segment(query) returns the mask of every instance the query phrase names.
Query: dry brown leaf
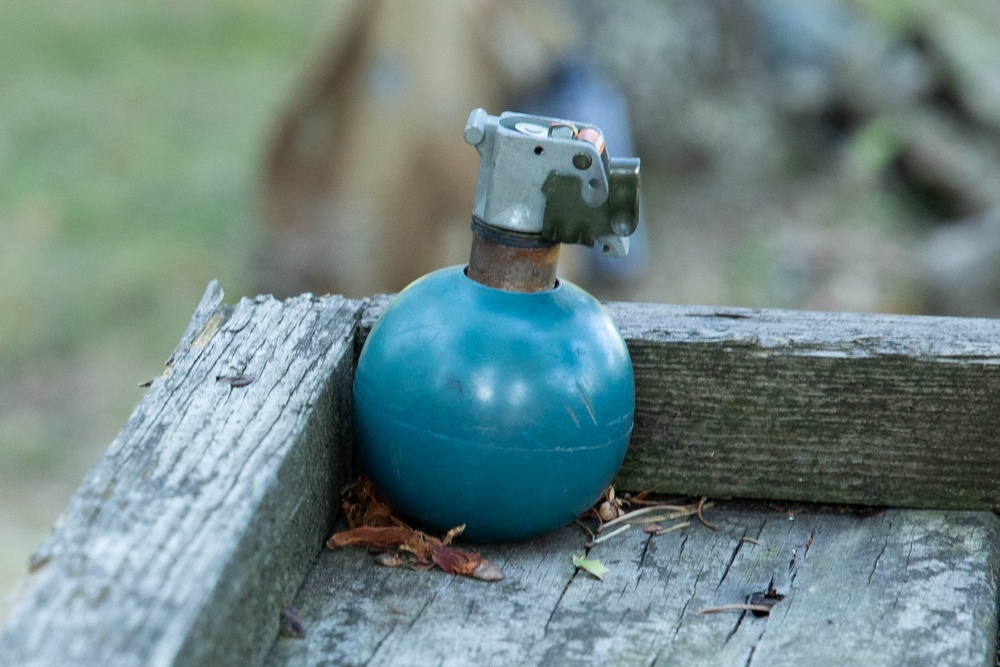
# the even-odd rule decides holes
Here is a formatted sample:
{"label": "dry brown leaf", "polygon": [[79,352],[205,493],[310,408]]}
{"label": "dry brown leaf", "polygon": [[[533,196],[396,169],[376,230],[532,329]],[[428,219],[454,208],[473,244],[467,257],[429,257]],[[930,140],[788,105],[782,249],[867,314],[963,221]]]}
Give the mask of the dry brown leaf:
{"label": "dry brown leaf", "polygon": [[397,567],[403,565],[404,561],[398,552],[384,552],[376,555],[375,562],[382,566],[391,567]]}
{"label": "dry brown leaf", "polygon": [[635,504],[640,505],[646,502],[649,495],[651,495],[654,491],[654,489],[647,489],[645,490],[633,495],[628,498],[630,504]]}
{"label": "dry brown leaf", "polygon": [[334,533],[327,542],[327,547],[331,549],[353,546],[371,546],[383,549],[398,548],[407,543],[411,538],[413,530],[395,526],[374,527],[370,526],[363,526]]}
{"label": "dry brown leaf", "polygon": [[463,533],[466,527],[466,524],[462,524],[462,525],[455,527],[448,531],[442,540],[443,545],[448,545],[457,537]]}
{"label": "dry brown leaf", "polygon": [[614,504],[608,501],[603,501],[597,511],[598,516],[602,522],[608,522],[620,516],[622,512],[621,508]]}
{"label": "dry brown leaf", "polygon": [[349,489],[349,493],[342,502],[342,508],[351,528],[363,526],[405,526],[405,524],[394,516],[391,507],[374,488],[369,479],[365,476]]}
{"label": "dry brown leaf", "polygon": [[411,528],[394,516],[389,505],[378,493],[367,478],[363,478],[351,487],[342,504],[350,526],[348,530],[336,532],[326,543],[329,549],[351,546],[365,546],[381,551],[376,557],[376,563],[391,567],[405,566],[415,570],[425,570],[435,566],[448,573],[488,581],[499,581],[504,577],[498,568],[475,552],[464,551],[450,546],[451,541],[464,531],[465,524],[452,528],[441,540]]}
{"label": "dry brown leaf", "polygon": [[412,554],[418,562],[428,564],[433,562],[432,555],[432,551],[428,543],[431,538],[422,532],[407,528],[410,532],[408,539],[398,547],[400,551]]}
{"label": "dry brown leaf", "polygon": [[503,580],[503,575],[501,570],[486,559],[481,559],[480,563],[475,569],[471,575],[474,578],[483,581],[493,582]]}
{"label": "dry brown leaf", "polygon": [[429,544],[433,562],[444,571],[453,574],[468,576],[472,573],[482,560],[478,554],[463,551],[439,544]]}

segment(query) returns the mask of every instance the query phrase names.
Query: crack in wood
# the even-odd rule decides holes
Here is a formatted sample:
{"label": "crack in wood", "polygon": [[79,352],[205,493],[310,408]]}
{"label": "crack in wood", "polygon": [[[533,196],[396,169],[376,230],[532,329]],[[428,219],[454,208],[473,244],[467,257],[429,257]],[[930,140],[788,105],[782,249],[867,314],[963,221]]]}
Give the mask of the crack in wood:
{"label": "crack in wood", "polygon": [[679,548],[677,558],[678,562],[682,559],[686,545],[687,545],[689,532],[685,530],[683,533],[682,539]]}
{"label": "crack in wood", "polygon": [[407,629],[411,630],[415,627],[416,623],[422,619],[424,614],[426,611],[436,599],[442,587],[438,587],[434,591],[427,599],[420,608],[413,616],[410,620]]}
{"label": "crack in wood", "polygon": [[[968,664],[944,658],[958,640],[978,656],[996,626],[976,620],[983,601],[974,591],[995,595],[990,560],[981,557],[982,541],[1000,534],[1000,522],[991,514],[977,514],[971,523],[961,514],[888,511],[887,517],[907,516],[916,533],[895,524],[878,572],[899,576],[909,540],[921,542],[912,552],[911,570],[939,562],[940,555],[963,550],[971,565],[956,562],[931,599],[921,586],[879,587],[884,577],[875,577],[872,588],[865,587],[868,571],[879,549],[868,537],[885,532],[888,519],[803,510],[793,523],[781,512],[743,510],[719,506],[720,531],[689,529],[683,557],[677,557],[682,536],[659,538],[642,559],[648,537],[635,532],[593,548],[605,562],[614,565],[603,583],[567,568],[568,556],[579,552],[580,535],[570,527],[539,543],[503,547],[506,581],[501,588],[483,588],[481,583],[454,578],[409,633],[403,624],[381,650],[380,659],[435,664],[442,659],[469,664],[541,664],[587,662],[612,665],[709,664],[732,667],[801,664]],[[302,591],[321,585],[295,605],[310,610],[315,624],[336,623],[340,645],[324,644],[321,631],[315,633],[313,653],[302,651],[300,643],[278,643],[268,667],[304,667],[322,656],[348,663],[378,639],[364,628],[374,621],[370,613],[345,627],[341,610],[353,603],[370,605],[369,593],[379,591],[375,608],[405,600],[417,609],[439,585],[436,579],[380,569],[355,569],[351,554],[330,552],[322,558],[328,562]],[[794,595],[774,607],[769,617],[730,614],[700,615],[697,610],[711,605],[745,601],[755,591],[772,588]],[[732,564],[718,593],[713,592],[741,534],[760,535],[762,546],[744,546]],[[344,569],[364,579],[344,594],[329,586],[330,577]],[[900,613],[929,615],[916,627],[900,624]],[[796,567],[788,572],[790,550],[797,550]],[[918,528],[936,520],[933,534]],[[479,613],[469,611],[469,600],[477,601]],[[893,594],[900,595],[895,612]]]}
{"label": "crack in wood", "polygon": [[[566,582],[550,614],[549,615],[543,628],[543,638],[547,636],[549,631],[549,627],[559,608],[571,585],[578,575],[580,571],[579,569],[575,569]],[[589,553],[589,549],[588,551],[584,553]]]}
{"label": "crack in wood", "polygon": [[872,564],[867,580],[867,585],[870,587],[880,562],[888,547],[889,541],[887,536],[883,542],[881,547]]}
{"label": "crack in wood", "polygon": [[698,573],[695,578],[694,584],[692,585],[690,595],[684,603],[677,617],[677,621],[672,636],[672,640],[676,640],[678,634],[684,622],[687,611],[690,605],[694,600],[697,593],[697,587],[705,570],[704,571],[704,566],[701,566]]}
{"label": "crack in wood", "polygon": [[808,554],[811,548],[818,533],[819,529],[815,526],[811,531],[809,536],[805,544],[803,556],[804,561],[808,556]]}
{"label": "crack in wood", "polygon": [[[818,529],[814,527],[811,531],[803,546],[802,553],[801,562],[797,559],[798,547],[794,548],[791,562],[789,567],[788,594],[791,594],[795,581],[801,567],[801,563],[806,561],[810,550],[814,542]],[[774,589],[774,580],[773,577],[769,585],[770,589]]]}
{"label": "crack in wood", "polygon": [[[887,524],[882,539],[882,543],[880,548],[873,561],[872,566],[868,574],[867,585],[871,586],[880,563],[887,550],[892,538],[892,531],[895,520],[895,515],[891,515],[887,517],[883,516],[883,524]],[[876,536],[873,533],[873,538]]]}
{"label": "crack in wood", "polygon": [[365,660],[364,665],[371,665],[383,645],[396,630],[397,625],[393,624],[387,632],[378,640],[374,646],[370,656]]}
{"label": "crack in wood", "polygon": [[916,529],[911,529],[910,540],[909,540],[907,552],[903,568],[903,572],[908,572],[909,569],[914,542],[913,537],[913,533]]}
{"label": "crack in wood", "polygon": [[[220,655],[243,664],[258,664],[273,622],[272,603],[299,591],[294,604],[309,613],[307,639],[276,642],[267,661],[273,667],[330,661],[354,664],[375,647],[370,662],[397,661],[543,664],[558,656],[629,665],[665,662],[739,665],[796,663],[943,664],[958,653],[971,658],[995,648],[999,524],[994,514],[888,511],[885,525],[869,517],[819,513],[790,525],[781,515],[734,504],[724,511],[721,531],[687,530],[678,540],[627,534],[598,547],[612,569],[603,584],[567,567],[567,558],[579,550],[579,536],[567,529],[534,543],[506,547],[505,582],[492,589],[470,580],[433,577],[373,567],[365,554],[323,552],[304,585],[301,576],[313,562],[348,463],[351,358],[373,314],[344,299],[293,299],[281,304],[265,298],[224,311],[210,301],[190,327],[189,341],[217,311],[231,319],[195,348],[178,347],[172,374],[156,380],[101,464],[89,476],[67,510],[68,520],[36,554],[28,605],[14,611],[0,637],[0,662],[13,665],[29,646],[52,663],[118,664],[97,654],[136,664],[213,664]],[[830,500],[950,502],[998,508],[991,430],[997,376],[976,361],[996,355],[997,323],[763,312],[750,318],[704,316],[677,328],[679,309],[614,305],[635,356],[637,396],[636,435],[618,486],[640,488],[691,483],[713,496],[760,491],[772,498],[834,493]],[[692,603],[711,603],[712,580],[730,603],[769,575],[796,596],[766,619],[694,616]],[[244,391],[225,395],[211,378],[235,362],[258,379]],[[765,549],[732,545],[740,526],[751,522]],[[833,345],[838,352],[797,359],[794,348]],[[416,614],[405,621],[381,617],[397,607]],[[684,464],[665,468],[664,450]],[[94,654],[88,640],[103,637]]]}
{"label": "crack in wood", "polygon": [[632,610],[626,607],[620,614],[618,619],[615,624],[614,628],[616,632],[620,629],[625,621],[630,615]]}
{"label": "crack in wood", "polygon": [[[724,568],[721,576],[715,590],[718,591],[721,587],[730,571],[744,543],[741,538],[736,544]],[[744,533],[743,537],[747,536]]]}
{"label": "crack in wood", "polygon": [[747,615],[748,612],[744,610],[740,612],[733,627],[729,630],[724,639],[723,642],[724,645],[729,643],[732,638],[738,631]]}
{"label": "crack in wood", "polygon": [[652,543],[653,535],[648,535],[643,546],[643,550],[638,564],[638,568],[643,568],[647,554]]}

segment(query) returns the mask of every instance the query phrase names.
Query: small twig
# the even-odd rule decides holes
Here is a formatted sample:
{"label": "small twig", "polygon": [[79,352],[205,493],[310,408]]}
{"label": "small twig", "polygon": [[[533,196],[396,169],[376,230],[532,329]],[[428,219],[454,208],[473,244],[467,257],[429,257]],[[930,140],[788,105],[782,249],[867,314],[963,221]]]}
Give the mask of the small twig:
{"label": "small twig", "polygon": [[760,546],[761,544],[762,543],[758,540],[754,538],[746,536],[742,537],[741,536],[740,542],[747,542],[756,545]]}
{"label": "small twig", "polygon": [[688,507],[672,505],[656,505],[641,508],[622,515],[599,526],[597,532],[601,532],[606,528],[623,523],[631,523],[638,517],[653,513],[658,511],[671,513],[673,516],[666,516],[663,518],[678,518],[682,516],[688,515],[692,512]]}
{"label": "small twig", "polygon": [[698,503],[696,512],[698,520],[704,525],[709,528],[713,530],[718,530],[718,527],[705,519],[702,513],[706,503],[707,497],[702,497]]}
{"label": "small twig", "polygon": [[701,614],[706,614],[727,612],[731,612],[735,611],[744,612],[748,611],[769,614],[772,609],[772,605],[754,604],[730,604],[707,608],[700,611]]}
{"label": "small twig", "polygon": [[662,505],[664,501],[658,500],[647,500],[643,498],[631,498],[627,499],[627,503],[632,506],[641,507],[646,507],[651,506]]}
{"label": "small twig", "polygon": [[635,502],[645,502],[645,499],[654,492],[654,488],[650,488],[629,496],[628,495],[627,499],[630,503]]}
{"label": "small twig", "polygon": [[[692,507],[691,509],[683,512],[674,512],[666,514],[653,514],[649,516],[643,517],[637,521],[644,523],[662,521],[671,521],[676,519],[680,519],[691,516],[695,514],[695,509]],[[628,522],[632,524],[636,522]]]}
{"label": "small twig", "polygon": [[578,519],[573,522],[579,527],[588,535],[589,541],[595,540],[595,535],[593,531],[581,521]]}
{"label": "small twig", "polygon": [[588,548],[605,541],[631,528],[631,525],[627,524],[617,529],[598,538],[594,539],[587,543],[586,547]]}
{"label": "small twig", "polygon": [[690,526],[690,521],[687,521],[673,525],[668,528],[658,530],[653,534],[658,536],[679,530]]}
{"label": "small twig", "polygon": [[656,499],[658,500],[643,500],[635,501],[629,500],[628,504],[632,506],[642,507],[657,506],[679,506],[676,504],[683,502],[684,498],[673,498],[669,500]]}
{"label": "small twig", "polygon": [[622,499],[630,505],[641,506],[664,505],[674,505],[683,501],[683,498],[677,498],[667,499],[661,498],[653,500],[647,500],[648,496],[655,493],[655,489],[651,488]]}

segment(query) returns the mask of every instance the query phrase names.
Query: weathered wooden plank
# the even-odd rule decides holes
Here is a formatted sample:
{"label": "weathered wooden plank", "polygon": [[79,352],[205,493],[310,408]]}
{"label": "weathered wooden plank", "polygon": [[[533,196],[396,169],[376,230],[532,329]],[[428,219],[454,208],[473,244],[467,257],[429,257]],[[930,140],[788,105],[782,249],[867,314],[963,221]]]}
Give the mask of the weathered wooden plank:
{"label": "weathered wooden plank", "polygon": [[80,486],[55,530],[38,551],[0,635],[0,665],[151,665],[260,664],[278,630],[280,610],[294,595],[329,529],[351,442],[348,413],[353,366],[354,333],[361,305],[338,297],[319,299],[306,295],[282,303],[266,296],[220,308],[221,292],[213,282],[163,376],[154,381],[117,439]]}
{"label": "weathered wooden plank", "polygon": [[[616,484],[622,488],[651,488],[698,496],[763,498],[913,507],[1000,510],[1000,458],[994,454],[1000,434],[1000,320],[719,308],[613,303],[608,306],[629,345],[635,369],[637,398],[636,425],[630,448]],[[361,321],[362,340],[389,298],[372,299]]]}
{"label": "weathered wooden plank", "polygon": [[[277,630],[279,610],[290,600],[327,532],[351,447],[348,411],[354,353],[387,298],[373,299],[369,308],[335,297],[279,302],[263,297],[223,309],[218,288],[210,288],[163,377],[156,380],[106,457],[86,478],[56,531],[39,551],[0,635],[0,665],[95,664],[109,665],[258,664]],[[569,554],[581,552],[581,537],[569,529],[534,543],[486,549],[507,572],[508,581],[497,587],[446,577],[376,569],[359,553],[324,554],[298,599],[312,629],[306,642],[279,640],[270,655],[273,664],[437,659],[441,658],[554,664],[608,655],[616,665],[640,659],[668,664],[782,664],[835,655],[841,663],[863,653],[867,664],[973,664],[990,651],[996,627],[997,519],[989,514],[890,511],[874,517],[799,514],[795,519],[733,507],[721,513],[719,534],[697,526],[680,536],[648,538],[637,531],[593,550],[614,569],[604,588],[569,567]],[[917,505],[997,507],[997,462],[989,456],[999,430],[996,406],[1000,323],[991,321],[611,304],[635,360],[638,395],[636,434],[618,486],[655,486],[689,493]],[[693,614],[700,606],[740,601],[771,582],[788,596],[768,619]],[[761,539],[761,547],[738,542],[743,534]]]}
{"label": "weathered wooden plank", "polygon": [[1000,324],[998,320],[779,311],[724,310],[617,304],[611,308],[629,343],[641,388],[638,392],[635,443],[621,476],[634,488],[661,484],[678,492],[732,496],[965,509],[1000,509],[1000,459],[994,455],[1000,432]]}
{"label": "weathered wooden plank", "polygon": [[[482,545],[481,552],[504,569],[504,582],[488,584],[432,572],[421,573],[378,567],[362,549],[323,553],[294,602],[307,630],[306,639],[278,638],[266,662],[268,666],[472,664],[567,665],[794,665],[817,664],[912,665],[992,665],[997,620],[995,606],[1000,522],[990,513],[889,510],[866,517],[801,508],[792,514],[733,505],[708,512],[718,532],[696,523],[676,533],[650,537],[638,528],[593,547],[589,556],[599,558],[611,569],[602,582],[572,568],[571,555],[583,553],[583,533],[571,527],[525,545]],[[784,597],[766,618],[739,612],[701,614],[702,609],[743,602],[772,586]]]}

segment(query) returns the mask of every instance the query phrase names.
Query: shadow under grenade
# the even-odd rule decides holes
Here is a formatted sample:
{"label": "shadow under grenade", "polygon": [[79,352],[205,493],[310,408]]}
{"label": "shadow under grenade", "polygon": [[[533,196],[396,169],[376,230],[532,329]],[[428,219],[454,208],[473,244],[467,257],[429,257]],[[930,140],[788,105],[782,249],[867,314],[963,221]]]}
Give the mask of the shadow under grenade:
{"label": "shadow under grenade", "polygon": [[442,269],[420,278],[397,295],[372,328],[359,359],[354,388],[355,437],[363,469],[399,513],[419,525],[441,533],[464,523],[467,538],[494,541],[527,539],[572,522],[597,500],[621,466],[633,427],[634,382],[629,350],[606,310],[591,294],[555,276],[560,243],[602,244],[607,255],[627,255],[628,237],[638,225],[639,159],[609,158],[600,129],[583,123],[509,112],[496,117],[478,108],[471,113],[463,136],[481,155],[472,224],[473,237],[469,265]]}

